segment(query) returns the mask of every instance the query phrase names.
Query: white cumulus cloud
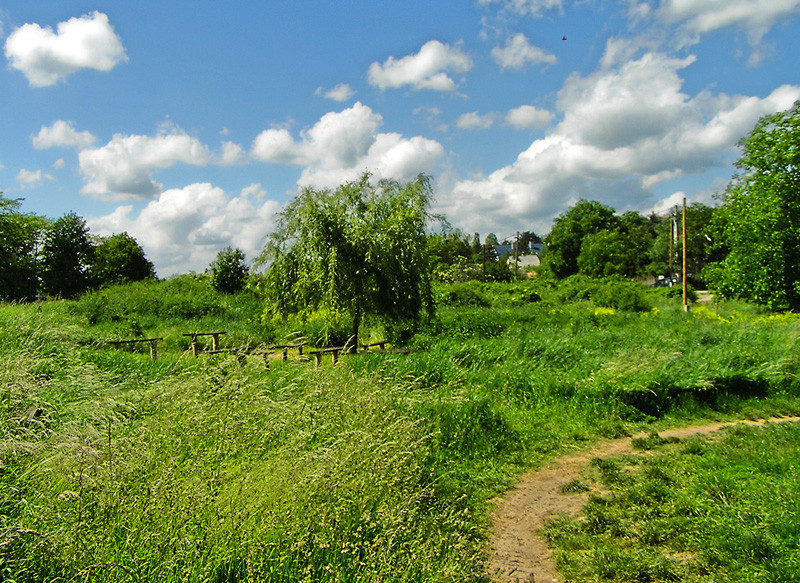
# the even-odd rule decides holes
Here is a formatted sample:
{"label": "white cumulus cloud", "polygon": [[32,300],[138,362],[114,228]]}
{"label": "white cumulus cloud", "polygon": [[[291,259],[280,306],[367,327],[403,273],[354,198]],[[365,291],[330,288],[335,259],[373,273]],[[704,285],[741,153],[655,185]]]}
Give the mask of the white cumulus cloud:
{"label": "white cumulus cloud", "polygon": [[496,62],[504,69],[520,69],[528,65],[540,65],[538,64],[551,65],[557,63],[557,57],[551,53],[530,44],[526,36],[521,32],[508,39],[504,47],[496,47],[492,49],[491,53]]}
{"label": "white cumulus cloud", "polygon": [[16,177],[16,181],[22,185],[31,187],[41,182],[43,178],[42,170],[30,171],[23,168],[18,173]]}
{"label": "white cumulus cloud", "polygon": [[56,147],[68,147],[85,148],[92,145],[96,141],[96,137],[87,131],[78,132],[74,128],[74,124],[68,121],[58,120],[49,127],[43,125],[37,135],[33,137],[32,142],[35,149],[46,149]]}
{"label": "white cumulus cloud", "polygon": [[543,129],[549,126],[554,116],[551,112],[536,107],[531,105],[523,105],[507,112],[505,120],[506,124],[517,129]]}
{"label": "white cumulus cloud", "polygon": [[488,129],[493,125],[495,118],[495,114],[490,112],[486,114],[481,115],[476,112],[468,112],[470,113],[463,114],[457,119],[456,124],[460,129],[470,130],[477,129]]}
{"label": "white cumulus cloud", "polygon": [[493,228],[527,224],[546,232],[551,226],[552,217],[581,198],[600,200],[618,209],[652,209],[661,197],[651,189],[662,182],[685,175],[702,173],[729,164],[735,155],[737,141],[749,132],[761,116],[789,108],[800,96],[800,86],[780,86],[764,98],[703,92],[691,97],[683,91],[679,72],[692,64],[693,58],[677,59],[659,53],[649,53],[614,69],[603,69],[585,77],[576,74],[569,78],[559,94],[558,107],[564,119],[542,139],[537,139],[510,164],[488,175],[458,182],[441,199],[451,221],[470,231],[486,228],[487,217],[493,217]]}
{"label": "white cumulus cloud", "polygon": [[109,196],[115,199],[148,199],[156,197],[163,187],[152,178],[152,174],[158,169],[167,168],[179,163],[201,166],[209,164],[212,160],[212,156],[207,147],[198,140],[179,130],[174,130],[170,133],[163,133],[153,136],[115,134],[109,143],[99,148],[82,150],[79,155],[80,170],[88,180],[81,193],[98,196]]}
{"label": "white cumulus cloud", "polygon": [[132,205],[122,205],[109,215],[87,219],[87,224],[94,234],[105,235],[126,231],[138,241],[162,277],[192,271],[201,272],[215,259],[217,252],[227,246],[237,247],[244,251],[250,261],[262,250],[267,235],[273,230],[275,213],[281,208],[278,202],[264,198],[266,194],[257,183],[247,187],[237,196],[231,196],[219,188],[207,183],[195,183],[182,188],[166,190],[136,214]]}
{"label": "white cumulus cloud", "polygon": [[316,90],[315,94],[340,103],[347,101],[355,95],[355,91],[347,84],[339,84],[328,90],[326,90],[320,87]]}
{"label": "white cumulus cloud", "polygon": [[305,186],[334,187],[346,181],[355,179],[367,169],[379,178],[411,179],[421,172],[430,172],[444,155],[444,149],[438,142],[420,137],[407,138],[395,133],[378,133],[383,121],[382,117],[360,102],[356,102],[353,106],[342,111],[326,113],[312,128],[301,131],[297,141],[287,129],[268,129],[258,135],[254,141],[251,154],[254,158],[268,163],[304,166],[298,185]]}
{"label": "white cumulus cloud", "polygon": [[79,18],[72,18],[57,25],[57,32],[34,23],[25,24],[12,32],[7,39],[5,45],[5,54],[12,67],[22,72],[28,79],[31,86],[40,87],[54,85],[79,69],[94,69],[100,71],[110,71],[118,64],[129,60],[121,41],[110,24],[107,16],[99,11]]}
{"label": "white cumulus cloud", "polygon": [[661,4],[658,13],[667,22],[679,22],[694,32],[704,34],[721,28],[738,27],[749,32],[753,41],[758,42],[770,28],[783,19],[800,13],[800,0],[664,0]]}
{"label": "white cumulus cloud", "polygon": [[458,85],[448,74],[464,74],[473,67],[472,59],[457,46],[452,46],[433,40],[423,45],[419,52],[399,59],[390,56],[382,65],[374,61],[368,69],[368,83],[382,90],[407,86],[415,90],[426,89],[440,91],[455,91]]}

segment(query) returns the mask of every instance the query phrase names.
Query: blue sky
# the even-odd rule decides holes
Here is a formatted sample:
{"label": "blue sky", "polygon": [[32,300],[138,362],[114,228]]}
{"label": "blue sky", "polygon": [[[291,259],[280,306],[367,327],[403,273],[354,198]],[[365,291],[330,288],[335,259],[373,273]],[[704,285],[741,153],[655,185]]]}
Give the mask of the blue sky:
{"label": "blue sky", "polygon": [[0,188],[8,198],[24,198],[22,210],[56,218],[72,210],[85,217],[94,235],[127,232],[139,241],[161,276],[206,268],[221,248],[232,244],[254,258],[273,226],[275,213],[302,186],[333,187],[368,170],[376,176],[408,180],[423,172],[434,177],[435,209],[466,233],[496,233],[501,239],[523,229],[546,234],[555,217],[581,198],[598,200],[620,211],[658,212],[683,199],[711,203],[732,176],[738,141],[764,115],[789,108],[800,96],[800,0],[476,0],[381,2],[355,0],[276,2],[13,0],[0,7],[0,35],[5,63],[0,80]]}

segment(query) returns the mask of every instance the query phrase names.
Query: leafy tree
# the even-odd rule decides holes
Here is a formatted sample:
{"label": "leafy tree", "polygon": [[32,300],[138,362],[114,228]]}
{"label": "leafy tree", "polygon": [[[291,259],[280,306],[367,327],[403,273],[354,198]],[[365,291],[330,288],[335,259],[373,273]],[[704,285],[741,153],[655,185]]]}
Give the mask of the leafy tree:
{"label": "leafy tree", "polygon": [[555,276],[561,278],[578,273],[578,258],[581,252],[581,246],[586,236],[605,230],[612,230],[621,227],[620,219],[614,213],[614,209],[595,201],[580,200],[577,204],[555,219],[552,230],[545,238],[547,248],[544,255],[551,270]]}
{"label": "leafy tree", "polygon": [[373,184],[366,172],[358,181],[343,184],[334,191],[306,188],[280,213],[276,230],[271,236],[260,261],[269,264],[266,279],[279,313],[310,313],[321,308],[352,317],[352,350],[356,350],[362,317],[371,314],[381,319],[390,327],[417,324],[424,309],[429,315],[433,312],[430,271],[426,247],[425,227],[431,216],[428,212],[432,197],[429,177],[422,175],[405,185],[388,179]]}
{"label": "leafy tree", "polygon": [[90,267],[93,261],[95,248],[89,237],[89,232],[84,219],[73,212],[71,212],[52,223],[45,231],[41,255],[42,261],[42,283],[45,292],[52,295],[59,295],[65,298],[71,298],[87,290],[90,285]]}
{"label": "leafy tree", "polygon": [[236,293],[242,290],[247,282],[249,275],[249,268],[246,263],[244,252],[237,248],[233,248],[229,246],[219,252],[215,260],[210,266],[212,276],[211,281],[213,287],[219,291],[225,293]]}
{"label": "leafy tree", "polygon": [[800,100],[789,110],[763,117],[748,136],[741,140],[742,155],[736,163],[737,173],[722,196],[723,206],[718,210],[723,240],[730,253],[718,265],[712,277],[714,288],[726,296],[742,298],[778,310],[800,310]]}
{"label": "leafy tree", "polygon": [[99,286],[128,282],[139,281],[155,277],[155,271],[153,265],[146,257],[144,251],[134,238],[124,232],[109,237],[101,238],[96,246],[91,267],[91,276],[93,284]]}
{"label": "leafy tree", "polygon": [[47,220],[38,216],[20,213],[20,199],[5,199],[0,193],[0,299],[13,300],[26,300],[35,298],[38,286],[37,254],[42,232],[47,227]]}
{"label": "leafy tree", "polygon": [[499,245],[499,240],[495,233],[490,233],[486,237],[485,242],[486,248],[493,248]]}
{"label": "leafy tree", "polygon": [[633,277],[637,271],[636,252],[632,238],[629,234],[620,229],[604,230],[586,235],[583,240],[577,262],[579,273],[593,277],[605,277],[617,275],[627,277]]}

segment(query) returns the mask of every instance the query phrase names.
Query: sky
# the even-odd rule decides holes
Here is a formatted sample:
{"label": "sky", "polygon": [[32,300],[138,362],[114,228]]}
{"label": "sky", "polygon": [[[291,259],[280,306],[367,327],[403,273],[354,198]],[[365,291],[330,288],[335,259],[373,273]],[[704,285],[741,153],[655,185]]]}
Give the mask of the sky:
{"label": "sky", "polygon": [[93,235],[127,232],[138,240],[161,277],[206,269],[221,248],[238,247],[252,260],[275,225],[276,214],[301,188],[334,188],[365,173],[406,182],[423,173],[431,176],[435,195],[433,210],[467,235],[495,233],[501,241],[520,231],[549,232],[554,218],[581,199],[596,200],[618,211],[662,212],[683,200],[712,204],[734,174],[739,140],[750,132],[760,117],[790,108],[800,97],[800,0],[472,0],[380,2],[373,0],[218,1],[200,0],[8,0],[0,6],[0,35],[5,63],[0,74],[0,189],[6,198],[22,198],[22,210],[55,219],[71,211],[84,217]]}

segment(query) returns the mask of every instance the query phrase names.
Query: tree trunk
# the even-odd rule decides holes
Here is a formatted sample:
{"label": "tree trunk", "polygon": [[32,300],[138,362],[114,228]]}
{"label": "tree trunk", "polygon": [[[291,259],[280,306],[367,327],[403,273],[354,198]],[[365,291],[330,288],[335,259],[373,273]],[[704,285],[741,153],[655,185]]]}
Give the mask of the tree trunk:
{"label": "tree trunk", "polygon": [[352,342],[352,346],[350,346],[350,352],[354,354],[357,352],[359,331],[361,315],[361,311],[360,302],[357,300],[354,314],[352,331],[351,335],[350,342]]}

